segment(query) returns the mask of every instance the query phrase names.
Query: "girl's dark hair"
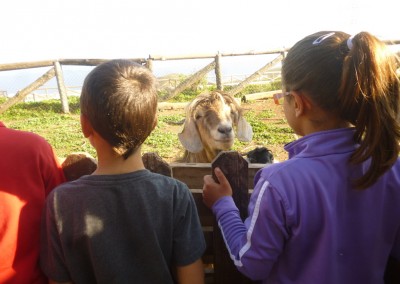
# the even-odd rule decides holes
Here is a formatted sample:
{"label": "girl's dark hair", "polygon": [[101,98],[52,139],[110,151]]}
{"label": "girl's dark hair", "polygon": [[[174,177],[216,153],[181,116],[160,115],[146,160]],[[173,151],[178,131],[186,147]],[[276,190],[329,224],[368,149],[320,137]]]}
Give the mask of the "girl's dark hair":
{"label": "girl's dark hair", "polygon": [[370,159],[370,166],[364,175],[355,181],[355,188],[364,189],[375,183],[379,177],[395,163],[399,156],[400,126],[400,85],[396,70],[399,65],[398,59],[385,44],[369,33],[365,32],[358,33],[352,39],[347,33],[323,31],[310,35],[295,44],[290,50],[282,65],[282,80],[286,91],[293,90],[302,91],[310,97],[312,101],[327,111],[334,113],[355,126],[354,140],[360,144],[351,157],[350,162],[354,164],[359,164]]}
{"label": "girl's dark hair", "polygon": [[86,116],[95,131],[101,135],[113,148],[116,153],[122,156],[126,159],[139,148],[155,127],[157,120],[156,116],[157,106],[157,101],[156,80],[150,70],[139,64],[129,60],[118,59],[109,61],[98,66],[89,73],[84,82],[80,99],[81,113]]}

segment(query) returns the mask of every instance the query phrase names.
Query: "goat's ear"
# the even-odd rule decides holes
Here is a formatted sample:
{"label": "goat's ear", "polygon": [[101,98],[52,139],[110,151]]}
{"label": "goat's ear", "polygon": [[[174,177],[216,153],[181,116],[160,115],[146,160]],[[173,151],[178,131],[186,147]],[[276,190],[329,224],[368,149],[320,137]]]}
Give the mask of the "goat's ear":
{"label": "goat's ear", "polygon": [[238,120],[237,131],[237,138],[241,141],[245,142],[249,142],[252,140],[253,134],[252,126],[246,121],[244,117],[240,115]]}
{"label": "goat's ear", "polygon": [[178,134],[178,137],[181,143],[188,152],[195,153],[200,152],[203,148],[203,146],[199,135],[194,121],[192,118],[187,118],[185,119],[185,123],[182,132]]}

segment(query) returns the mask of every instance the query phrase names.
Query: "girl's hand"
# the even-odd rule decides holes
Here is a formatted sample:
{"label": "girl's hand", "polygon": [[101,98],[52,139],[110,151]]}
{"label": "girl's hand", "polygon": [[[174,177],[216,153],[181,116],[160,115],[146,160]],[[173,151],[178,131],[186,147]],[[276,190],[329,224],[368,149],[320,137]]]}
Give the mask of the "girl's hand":
{"label": "girl's hand", "polygon": [[203,195],[203,201],[205,205],[210,209],[219,198],[226,196],[232,196],[232,189],[228,181],[222,171],[217,167],[214,172],[219,182],[219,183],[215,182],[212,176],[208,175],[204,176]]}

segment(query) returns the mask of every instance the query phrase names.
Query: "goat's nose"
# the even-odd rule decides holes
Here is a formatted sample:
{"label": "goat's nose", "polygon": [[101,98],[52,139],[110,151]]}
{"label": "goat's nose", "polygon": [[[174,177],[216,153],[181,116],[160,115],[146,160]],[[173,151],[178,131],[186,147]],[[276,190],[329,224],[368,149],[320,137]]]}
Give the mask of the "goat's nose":
{"label": "goat's nose", "polygon": [[222,133],[223,134],[230,134],[232,131],[232,127],[230,126],[221,126],[219,127],[218,128],[218,132]]}

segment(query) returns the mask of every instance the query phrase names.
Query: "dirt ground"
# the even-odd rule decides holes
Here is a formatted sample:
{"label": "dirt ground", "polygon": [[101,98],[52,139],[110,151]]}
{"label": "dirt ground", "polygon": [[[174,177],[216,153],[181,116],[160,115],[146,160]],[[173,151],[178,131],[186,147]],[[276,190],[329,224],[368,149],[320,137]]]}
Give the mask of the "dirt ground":
{"label": "dirt ground", "polygon": [[[272,123],[275,125],[279,126],[278,122],[282,122],[282,119],[284,119],[284,115],[281,107],[274,104],[272,99],[264,99],[262,100],[253,101],[245,103],[244,102],[240,103],[245,110],[252,110],[257,114],[262,112],[268,110],[272,113],[271,117],[267,118],[261,118],[262,122],[267,124]],[[287,159],[287,152],[283,148],[284,144],[270,144],[266,145],[256,144],[253,140],[243,148],[238,150],[241,154],[249,151],[257,147],[263,146],[269,149],[273,154],[275,160],[282,161]],[[184,113],[184,110],[180,107],[172,108],[160,109],[159,112],[160,115],[179,115]],[[182,125],[166,124],[164,130],[169,132],[178,134],[182,129]],[[182,155],[181,145],[178,145],[176,153],[171,153],[171,156],[162,158],[168,162],[174,162],[178,156],[180,151]],[[283,124],[282,127],[287,127],[287,124]]]}

